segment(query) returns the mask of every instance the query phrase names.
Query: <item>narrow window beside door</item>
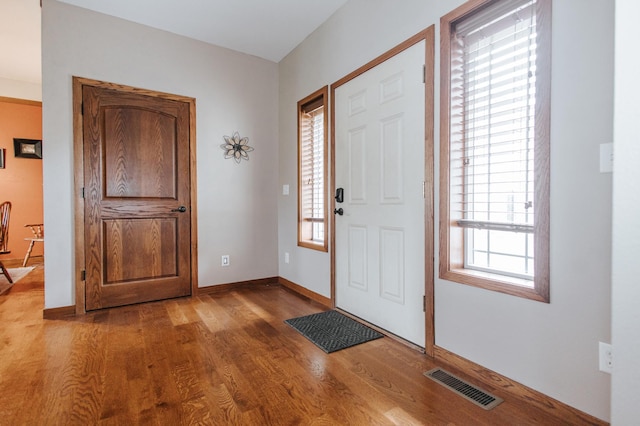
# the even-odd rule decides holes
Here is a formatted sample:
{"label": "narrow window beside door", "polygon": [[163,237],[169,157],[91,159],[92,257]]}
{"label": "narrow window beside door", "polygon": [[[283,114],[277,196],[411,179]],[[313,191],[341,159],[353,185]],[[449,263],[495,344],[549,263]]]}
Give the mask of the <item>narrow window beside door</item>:
{"label": "narrow window beside door", "polygon": [[298,245],[327,252],[328,242],[326,234],[327,226],[327,190],[326,186],[327,166],[327,136],[326,101],[328,94],[328,86],[318,91],[298,102],[298,150],[299,154],[298,163]]}
{"label": "narrow window beside door", "polygon": [[550,0],[505,0],[481,1],[473,0],[442,18],[442,80],[441,97],[444,122],[442,131],[441,204],[441,257],[440,274],[442,278],[548,302],[549,161]]}

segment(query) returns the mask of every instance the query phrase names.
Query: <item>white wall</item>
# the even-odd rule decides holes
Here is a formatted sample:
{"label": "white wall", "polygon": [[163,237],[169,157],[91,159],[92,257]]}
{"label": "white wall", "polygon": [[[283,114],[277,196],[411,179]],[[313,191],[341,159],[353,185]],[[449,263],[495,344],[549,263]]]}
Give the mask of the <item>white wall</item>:
{"label": "white wall", "polygon": [[5,78],[0,78],[0,96],[26,100],[41,101],[42,99],[42,86],[39,84],[30,82],[14,80]]}
{"label": "white wall", "polygon": [[[435,320],[437,345],[597,417],[608,421],[610,402],[610,376],[598,371],[598,341],[610,341],[611,174],[599,174],[599,144],[612,141],[613,43],[614,3],[607,0],[562,0],[553,3],[553,27],[551,149],[551,304],[546,304],[435,279]],[[462,0],[430,1],[351,0],[280,63],[280,184],[291,184],[291,196],[279,195],[279,275],[325,296],[330,294],[330,256],[296,246],[296,102],[316,89],[335,81],[426,27],[436,23],[436,50],[439,43],[439,18],[461,4]],[[436,58],[436,124],[439,119],[439,62]],[[291,263],[284,264],[284,251],[291,252]],[[436,177],[439,150],[436,145]]]}
{"label": "white wall", "polygon": [[640,14],[640,4],[635,0],[616,0],[615,53],[615,105],[614,134],[615,168],[613,186],[613,231],[612,326],[612,337],[614,361],[612,383],[612,424],[617,425],[637,424],[640,404],[640,397],[637,391],[640,384],[640,369],[638,365],[640,358],[640,290],[637,263],[637,256],[640,251],[640,193],[638,186],[640,179],[640,131],[638,127],[640,108],[637,100],[640,96],[640,85],[637,80],[640,62],[634,53],[637,49],[634,45],[637,38],[637,18]]}
{"label": "white wall", "polygon": [[[46,229],[45,308],[74,305],[74,285],[69,277],[74,277],[74,258],[72,90],[72,76],[84,77],[196,98],[197,124],[198,247],[199,285],[203,286],[276,276],[277,227],[277,123],[278,69],[275,63],[54,1],[45,0],[42,14],[43,64],[44,204]],[[225,160],[220,146],[224,135],[230,135],[235,131],[248,138],[255,150],[250,155],[250,160],[239,165],[232,160]],[[224,268],[220,267],[220,257],[223,253],[231,255],[231,266]]]}

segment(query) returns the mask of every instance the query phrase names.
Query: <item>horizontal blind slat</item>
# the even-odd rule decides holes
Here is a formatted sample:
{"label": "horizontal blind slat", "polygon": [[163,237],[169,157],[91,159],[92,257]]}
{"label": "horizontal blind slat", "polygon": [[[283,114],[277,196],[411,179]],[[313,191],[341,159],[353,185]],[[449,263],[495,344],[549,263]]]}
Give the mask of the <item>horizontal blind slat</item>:
{"label": "horizontal blind slat", "polygon": [[486,8],[480,13],[475,14],[474,16],[470,17],[459,23],[456,23],[455,30],[456,34],[463,36],[465,36],[473,32],[477,32],[484,29],[488,30],[487,26],[491,23],[506,15],[512,15],[514,10],[522,9],[534,6],[534,2],[531,0],[509,0],[511,1],[499,2]]}

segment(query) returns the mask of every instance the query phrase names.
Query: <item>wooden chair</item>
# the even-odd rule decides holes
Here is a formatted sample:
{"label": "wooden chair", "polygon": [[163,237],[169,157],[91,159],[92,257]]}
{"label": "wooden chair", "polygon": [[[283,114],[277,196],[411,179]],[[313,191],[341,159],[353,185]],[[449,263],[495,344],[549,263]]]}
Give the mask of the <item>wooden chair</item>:
{"label": "wooden chair", "polygon": [[32,251],[33,247],[36,242],[44,242],[44,237],[43,224],[26,224],[25,227],[29,227],[31,229],[33,236],[24,239],[30,242],[28,249],[24,258],[22,266],[24,267],[26,266]]}
{"label": "wooden chair", "polygon": [[[4,254],[8,254],[11,252],[8,248],[9,226],[9,222],[11,206],[11,202],[5,201],[0,206],[0,255]],[[9,283],[13,283],[12,279],[9,274],[1,260],[0,263],[0,269],[1,273],[5,275]]]}

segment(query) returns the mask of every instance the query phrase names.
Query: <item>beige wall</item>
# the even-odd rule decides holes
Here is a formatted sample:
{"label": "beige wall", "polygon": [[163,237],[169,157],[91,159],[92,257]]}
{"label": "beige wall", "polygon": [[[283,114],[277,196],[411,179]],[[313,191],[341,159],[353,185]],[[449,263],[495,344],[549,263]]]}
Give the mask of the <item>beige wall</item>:
{"label": "beige wall", "polygon": [[[73,174],[72,75],[196,98],[198,254],[199,286],[206,286],[276,276],[277,228],[276,184],[277,180],[277,64],[261,59],[51,0],[44,0],[42,13],[43,53],[43,131],[47,146],[44,162],[44,201],[47,262],[45,266],[45,308],[74,305],[74,284],[70,278],[81,265],[74,265],[74,205]],[[220,145],[224,142],[223,137],[236,131],[247,137],[254,148],[249,161],[238,165],[232,160],[225,160]],[[221,255],[230,255],[230,266],[221,268]]]}
{"label": "beige wall", "polygon": [[[42,140],[42,107],[38,105],[27,104],[19,102],[4,101],[0,99],[0,148],[5,149],[5,168],[0,170],[0,202],[9,201],[13,204],[10,217],[9,244],[10,254],[2,255],[0,259],[22,259],[26,252],[29,242],[23,239],[32,235],[30,229],[24,227],[25,224],[42,223],[43,219],[43,193],[42,160],[26,158],[15,157],[13,139],[18,138]],[[38,256],[43,254],[43,247],[42,243],[36,243],[32,252],[32,256]]]}
{"label": "beige wall", "polygon": [[[446,281],[435,277],[435,321],[437,345],[604,420],[609,418],[610,376],[598,370],[598,341],[610,342],[611,295],[611,174],[599,173],[599,144],[612,142],[614,1],[606,0],[564,0],[553,2],[552,32],[551,186],[551,304],[545,304]],[[280,63],[280,167],[279,184],[291,184],[291,194],[296,194],[296,102],[320,87],[334,82],[428,26],[436,25],[435,122],[439,123],[439,18],[461,4],[463,0],[351,0]],[[296,247],[296,197],[279,195],[279,268],[281,276],[326,296],[330,294],[330,255]],[[438,176],[439,148],[435,146],[435,175]],[[438,222],[438,188],[436,183],[435,226]],[[284,263],[284,252],[290,252],[290,264]],[[436,249],[435,272],[438,261]]]}

